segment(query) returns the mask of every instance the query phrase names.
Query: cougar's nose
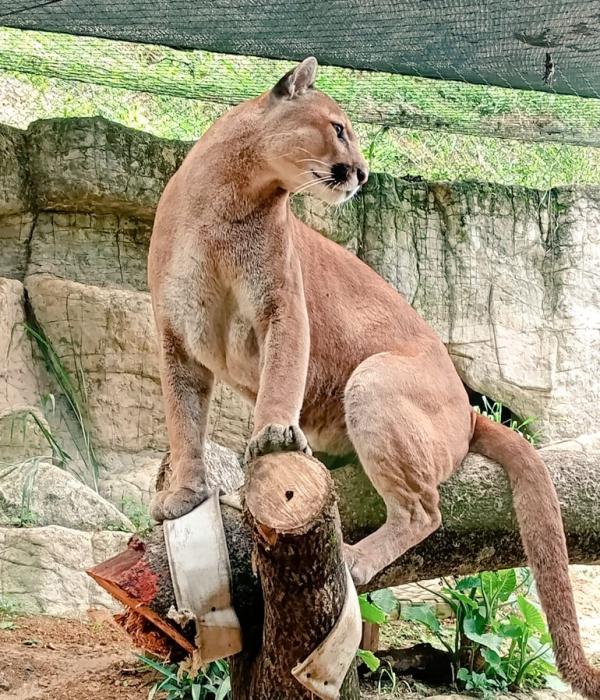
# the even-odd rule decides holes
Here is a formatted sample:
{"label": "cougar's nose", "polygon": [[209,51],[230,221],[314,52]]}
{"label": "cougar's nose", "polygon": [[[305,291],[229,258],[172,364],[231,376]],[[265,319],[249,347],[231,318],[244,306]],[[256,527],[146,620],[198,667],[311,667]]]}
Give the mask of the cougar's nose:
{"label": "cougar's nose", "polygon": [[368,176],[368,173],[362,169],[357,167],[356,172],[358,183],[360,185],[364,184],[367,180]]}

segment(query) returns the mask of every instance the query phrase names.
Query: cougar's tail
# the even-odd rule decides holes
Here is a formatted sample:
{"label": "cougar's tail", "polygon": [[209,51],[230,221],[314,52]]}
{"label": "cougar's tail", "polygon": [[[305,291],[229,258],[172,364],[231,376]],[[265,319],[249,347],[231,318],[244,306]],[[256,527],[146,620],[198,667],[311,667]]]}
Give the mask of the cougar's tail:
{"label": "cougar's tail", "polygon": [[577,691],[589,698],[600,700],[600,671],[589,664],[583,651],[573,594],[568,571],[568,556],[558,498],[547,468],[534,448],[515,432],[477,414],[470,450],[500,463],[507,473],[511,486],[515,510],[526,555],[534,574],[541,603],[547,618],[550,632],[554,643],[554,652],[558,668],[562,676]]}

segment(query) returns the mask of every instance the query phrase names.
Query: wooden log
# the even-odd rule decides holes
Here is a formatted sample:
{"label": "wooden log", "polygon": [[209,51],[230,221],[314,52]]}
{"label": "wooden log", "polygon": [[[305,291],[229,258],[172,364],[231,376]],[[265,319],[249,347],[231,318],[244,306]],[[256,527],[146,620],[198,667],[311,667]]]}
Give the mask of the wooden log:
{"label": "wooden log", "polygon": [[[125,611],[114,618],[125,629],[139,648],[153,653],[165,659],[178,660],[194,651],[194,624],[180,624],[169,617],[169,611],[177,606],[171,577],[162,527],[157,527],[142,541],[136,535],[129,541],[127,549],[114,557],[89,569],[87,573],[125,607]],[[240,512],[234,508],[222,506],[223,521],[230,558],[232,579],[232,603],[241,624],[244,640],[244,648],[259,648],[262,632],[262,597],[260,585],[252,570],[251,559],[251,541]]]}
{"label": "wooden log", "polygon": [[[457,472],[440,488],[442,519],[442,527],[377,575],[371,583],[358,591],[370,590],[449,575],[465,575],[476,572],[527,565],[512,505],[512,496],[506,475],[502,467],[479,455],[469,454]],[[574,441],[545,447],[539,452],[551,474],[560,502],[571,564],[600,564],[600,505],[598,499],[598,482],[600,475],[600,454]],[[358,464],[334,470],[333,475],[339,497],[339,507],[345,541],[355,542],[374,531],[385,520],[385,506]]]}
{"label": "wooden log", "polygon": [[192,625],[183,627],[169,620],[168,614],[175,601],[175,597],[169,567],[162,528],[156,528],[144,542],[135,536],[129,542],[126,551],[86,571],[92,578],[126,608],[126,613],[117,616],[117,621],[130,635],[139,647],[165,657],[178,658],[182,652],[190,654],[194,651]]}
{"label": "wooden log", "polygon": [[[249,679],[260,678],[258,671],[275,674],[264,682],[273,685],[278,670],[269,669],[270,660],[288,643],[301,644],[303,631],[297,625],[311,605],[314,612],[318,590],[340,593],[339,554],[323,549],[332,580],[330,587],[324,586],[324,571],[309,555],[308,547],[293,548],[297,538],[288,512],[292,502],[298,515],[316,514],[315,504],[323,503],[323,515],[315,518],[315,532],[335,532],[336,547],[339,543],[338,530],[331,530],[331,513],[324,507],[329,501],[316,498],[302,476],[308,467],[312,475],[316,461],[290,453],[261,459],[249,470],[250,499],[246,516],[232,506],[221,507],[232,572],[232,602],[242,628],[244,652],[231,661],[236,700],[249,700]],[[442,490],[443,527],[381,573],[361,591],[447,575],[524,565],[525,559],[512,512],[512,501],[503,469],[482,458],[471,455]],[[143,541],[133,538],[127,551],[89,571],[95,580],[129,608],[119,619],[140,647],[177,659],[188,653],[194,635],[191,627],[180,627],[166,615],[175,601],[161,528],[157,528]],[[543,449],[542,455],[551,472],[560,497],[571,563],[600,563],[600,511],[597,498],[598,454],[569,446]],[[339,497],[342,529],[348,541],[355,541],[380,525],[386,512],[360,467],[350,465],[332,472]],[[267,621],[272,635],[284,634],[281,645],[266,640],[263,650],[263,598],[260,579],[253,574],[252,547],[258,552],[255,559],[260,575],[266,575]],[[221,454],[219,459],[209,459],[216,484],[222,478],[240,477],[237,459]],[[339,609],[340,599],[336,595],[325,600],[326,619],[316,616],[325,631]],[[277,484],[278,501],[263,502],[262,492]],[[264,461],[270,465],[266,475],[252,482],[252,476]],[[283,581],[281,591],[268,583],[269,576]],[[281,562],[287,558],[294,563],[292,577]],[[303,486],[288,486],[283,479],[289,476]],[[286,492],[294,492],[288,503]],[[301,591],[299,581],[308,587]],[[283,470],[285,463],[294,467]]]}

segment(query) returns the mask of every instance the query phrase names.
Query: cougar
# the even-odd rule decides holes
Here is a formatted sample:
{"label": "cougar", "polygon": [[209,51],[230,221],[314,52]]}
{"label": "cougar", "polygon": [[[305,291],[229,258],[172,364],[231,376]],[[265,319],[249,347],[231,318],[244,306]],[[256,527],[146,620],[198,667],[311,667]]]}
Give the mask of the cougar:
{"label": "cougar", "polygon": [[177,518],[205,500],[203,454],[210,398],[215,379],[222,380],[254,405],[254,430],[246,450],[247,459],[278,450],[321,451],[336,455],[356,451],[364,470],[386,504],[387,520],[381,528],[355,545],[344,547],[354,581],[363,584],[440,526],[438,485],[450,476],[470,450],[502,463],[509,476],[521,535],[553,637],[559,669],[577,690],[590,697],[600,698],[600,675],[584,657],[568,570],[568,559],[558,500],[548,472],[534,448],[518,434],[473,412],[463,385],[441,340],[405,299],[356,256],[299,221],[290,210],[290,195],[304,191],[335,205],[351,199],[368,178],[368,168],[348,118],[334,101],[313,87],[318,62],[308,57],[265,94],[232,108],[203,135],[166,186],[157,208],[149,255],[149,282],[159,340],[161,380],[172,461],[170,488],[156,493],[151,512],[157,520]]}

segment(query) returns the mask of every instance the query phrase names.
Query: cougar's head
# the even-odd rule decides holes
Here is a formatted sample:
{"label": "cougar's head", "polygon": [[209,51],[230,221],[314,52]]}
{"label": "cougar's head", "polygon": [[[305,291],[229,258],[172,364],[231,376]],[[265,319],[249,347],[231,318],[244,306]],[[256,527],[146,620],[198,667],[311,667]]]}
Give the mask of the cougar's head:
{"label": "cougar's head", "polygon": [[265,97],[264,120],[265,133],[264,150],[265,165],[271,169],[283,188],[292,193],[306,192],[314,195],[327,202],[338,204],[352,198],[368,178],[368,167],[360,151],[358,141],[347,116],[333,100],[313,87],[317,70],[317,60],[310,56],[283,77]]}

